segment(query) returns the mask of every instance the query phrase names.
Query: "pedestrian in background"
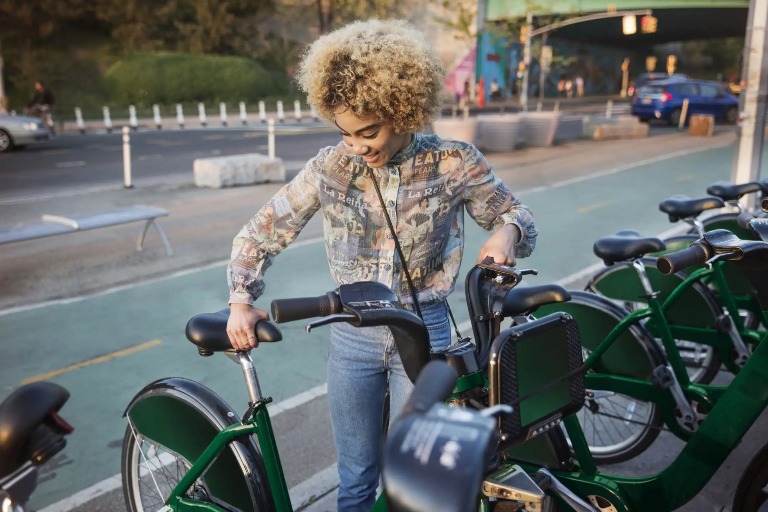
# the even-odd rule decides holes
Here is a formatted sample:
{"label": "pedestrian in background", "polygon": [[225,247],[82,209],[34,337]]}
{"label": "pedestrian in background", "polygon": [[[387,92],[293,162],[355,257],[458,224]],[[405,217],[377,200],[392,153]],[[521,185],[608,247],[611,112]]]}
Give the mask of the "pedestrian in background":
{"label": "pedestrian in background", "polygon": [[[251,305],[264,291],[264,272],[319,210],[324,220],[326,253],[332,277],[341,285],[366,280],[387,284],[409,309],[417,299],[433,350],[449,346],[451,335],[446,298],[454,290],[464,248],[464,211],[483,228],[496,230],[479,249],[472,248],[479,261],[488,258],[510,266],[533,250],[537,234],[531,213],[494,174],[485,157],[471,144],[422,133],[439,114],[444,72],[440,60],[419,31],[406,21],[357,21],[317,39],[308,49],[299,64],[298,81],[315,113],[339,129],[342,142],[324,148],[245,225],[234,240],[228,272],[231,310],[227,330],[233,348],[246,351],[255,345],[254,327],[257,321],[268,317],[268,313]],[[383,410],[387,387],[390,393],[391,418],[397,417],[412,389],[388,327],[355,328],[345,322],[330,325],[330,340],[327,367],[328,400],[337,455],[339,479],[338,511],[369,511],[374,503],[380,475],[380,449],[383,438]],[[339,239],[330,225],[341,220],[361,227],[358,235]],[[412,296],[404,269],[410,272],[417,297]],[[396,254],[396,239],[403,250],[403,259]]]}

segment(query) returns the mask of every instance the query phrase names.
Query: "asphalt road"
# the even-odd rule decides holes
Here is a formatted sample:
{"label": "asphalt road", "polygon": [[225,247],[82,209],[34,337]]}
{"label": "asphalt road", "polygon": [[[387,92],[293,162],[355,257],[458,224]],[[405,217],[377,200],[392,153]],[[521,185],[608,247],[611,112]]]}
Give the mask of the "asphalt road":
{"label": "asphalt road", "polygon": [[[226,302],[224,267],[233,234],[280,184],[217,190],[197,189],[190,185],[192,170],[178,171],[178,178],[160,184],[152,178],[138,178],[132,191],[73,186],[57,196],[0,204],[0,217],[11,221],[54,210],[88,210],[136,202],[166,207],[172,214],[162,221],[177,255],[168,259],[157,239],[150,240],[142,254],[134,251],[135,225],[1,246],[3,269],[0,276],[0,332],[4,333],[0,356],[5,371],[0,376],[0,399],[26,379],[45,377],[61,383],[73,392],[63,414],[78,428],[66,450],[46,469],[32,505],[50,512],[122,510],[118,475],[123,424],[122,411],[132,395],[154,378],[171,375],[189,376],[213,388],[232,404],[245,404],[239,370],[223,357],[200,358],[183,337],[183,326],[192,314],[220,309]],[[499,174],[534,210],[541,235],[536,253],[519,266],[541,270],[532,284],[567,279],[577,281],[597,263],[590,249],[596,237],[629,228],[655,235],[671,227],[656,208],[658,201],[674,193],[701,195],[710,182],[729,178],[734,132],[725,126],[712,139],[698,138],[668,130],[648,139],[594,142],[582,141],[552,148],[539,148],[487,155]],[[303,490],[302,482],[313,481],[334,463],[324,403],[325,332],[302,335],[302,326],[285,324],[285,343],[256,351],[264,391],[283,407],[274,420],[290,488]],[[328,278],[319,224],[312,222],[270,270],[264,304],[276,297],[318,295],[334,287]],[[469,228],[466,264],[487,234]],[[465,321],[461,284],[451,299],[458,322]],[[296,144],[314,153],[318,141],[299,137]],[[650,470],[660,457],[650,454],[651,460],[630,469],[636,471]],[[715,485],[714,497],[721,500],[726,492]],[[9,172],[24,182],[22,168]]]}
{"label": "asphalt road", "polygon": [[[6,153],[0,154],[0,201],[16,201],[20,199],[67,193],[77,189],[119,187],[125,184],[122,133],[103,133],[81,135],[77,133],[64,133],[49,141]],[[262,126],[248,128],[218,128],[156,131],[144,130],[130,133],[131,181],[153,179],[158,182],[190,178],[194,159],[246,153],[267,153],[267,134]],[[276,135],[276,156],[286,162],[305,161],[316,154],[320,147],[337,143],[339,138],[335,131],[320,123],[305,122],[301,127],[296,124],[278,128]]]}

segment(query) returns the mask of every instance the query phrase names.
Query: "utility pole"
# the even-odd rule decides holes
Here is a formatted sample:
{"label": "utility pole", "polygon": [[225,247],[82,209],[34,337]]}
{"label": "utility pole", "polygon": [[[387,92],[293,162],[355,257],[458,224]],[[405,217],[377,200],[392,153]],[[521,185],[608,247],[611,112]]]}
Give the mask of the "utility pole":
{"label": "utility pole", "polygon": [[531,43],[533,27],[533,13],[528,11],[526,18],[526,35],[524,43],[524,54],[523,58],[524,66],[520,96],[520,104],[523,111],[528,111],[529,70],[531,62]]}
{"label": "utility pole", "polygon": [[[738,130],[737,145],[731,180],[735,183],[742,183],[757,180],[759,176],[763,143],[763,136],[766,119],[766,98],[768,90],[768,67],[763,65],[767,56],[766,22],[768,18],[768,0],[752,0],[750,3],[743,56],[742,87],[740,100],[741,112],[739,118],[740,127]],[[754,199],[750,198],[753,203],[748,206],[755,207]]]}

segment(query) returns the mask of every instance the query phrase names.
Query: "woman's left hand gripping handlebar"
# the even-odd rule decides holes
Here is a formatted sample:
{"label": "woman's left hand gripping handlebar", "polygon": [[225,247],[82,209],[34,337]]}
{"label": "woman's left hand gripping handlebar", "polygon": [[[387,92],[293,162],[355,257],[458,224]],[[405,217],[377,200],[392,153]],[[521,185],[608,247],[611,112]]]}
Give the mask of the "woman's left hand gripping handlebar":
{"label": "woman's left hand gripping handlebar", "polygon": [[515,266],[516,262],[515,247],[520,239],[520,232],[517,226],[513,224],[508,224],[499,229],[491,236],[488,239],[481,248],[477,262],[484,262],[487,258],[491,258],[494,263],[510,266]]}
{"label": "woman's left hand gripping handlebar", "polygon": [[255,329],[256,323],[260,320],[269,318],[269,314],[266,311],[256,308],[249,304],[234,303],[230,305],[230,315],[227,324],[227,334],[233,347],[238,350],[249,350],[256,347],[258,343],[255,333]]}

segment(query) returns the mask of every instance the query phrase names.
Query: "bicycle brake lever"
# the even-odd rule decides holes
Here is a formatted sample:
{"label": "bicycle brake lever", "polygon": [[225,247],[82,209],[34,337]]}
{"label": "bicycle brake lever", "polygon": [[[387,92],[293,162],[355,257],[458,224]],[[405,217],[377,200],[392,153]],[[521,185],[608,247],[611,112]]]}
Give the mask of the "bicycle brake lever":
{"label": "bicycle brake lever", "polygon": [[337,314],[334,314],[327,316],[315,321],[308,323],[305,328],[306,332],[309,333],[312,328],[323,326],[331,323],[348,320],[355,320],[358,318],[356,315],[347,313],[341,313]]}

